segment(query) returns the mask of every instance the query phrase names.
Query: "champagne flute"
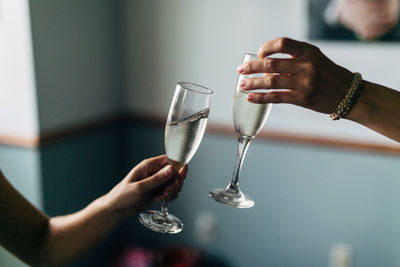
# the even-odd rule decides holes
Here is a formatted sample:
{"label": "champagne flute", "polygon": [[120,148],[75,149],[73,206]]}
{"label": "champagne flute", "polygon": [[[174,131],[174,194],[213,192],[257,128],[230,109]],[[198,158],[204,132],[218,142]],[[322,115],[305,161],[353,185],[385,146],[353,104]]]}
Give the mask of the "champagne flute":
{"label": "champagne flute", "polygon": [[[169,164],[177,171],[178,171],[190,161],[199,146],[206,128],[211,100],[213,92],[209,89],[205,87],[191,83],[183,82],[179,82],[176,87],[170,108],[165,128],[165,149]],[[154,231],[164,233],[179,233],[183,228],[183,223],[176,217],[168,212],[168,204],[165,199],[162,203],[161,211],[148,211],[140,214],[139,221],[144,225]]]}
{"label": "champagne flute", "polygon": [[[257,90],[246,91],[241,89],[239,85],[241,80],[248,78],[262,77],[262,74],[253,74],[251,75],[239,75],[235,90],[233,106],[233,120],[238,139],[237,157],[232,178],[228,186],[224,189],[213,189],[209,194],[211,198],[223,204],[239,208],[250,208],[254,206],[255,202],[250,197],[243,193],[241,191],[239,187],[239,177],[243,161],[249,145],[254,138],[263,127],[267,119],[272,106],[272,104],[258,104],[247,102],[247,96],[249,93],[260,92],[266,92],[266,90],[257,89]],[[249,61],[258,60],[256,54],[244,53],[243,63]]]}

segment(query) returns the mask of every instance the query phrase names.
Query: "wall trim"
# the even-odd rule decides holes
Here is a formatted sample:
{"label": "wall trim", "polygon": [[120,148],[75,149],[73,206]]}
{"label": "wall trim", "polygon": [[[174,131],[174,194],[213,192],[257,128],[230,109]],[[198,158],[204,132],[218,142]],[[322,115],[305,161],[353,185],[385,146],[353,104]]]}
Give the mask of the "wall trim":
{"label": "wall trim", "polygon": [[28,148],[34,148],[38,147],[39,143],[39,138],[37,137],[33,138],[29,138],[17,137],[8,135],[0,134],[0,145],[7,145],[19,147]]}
{"label": "wall trim", "polygon": [[[305,135],[299,134],[291,134],[286,132],[280,131],[275,131],[263,130],[257,135],[256,139],[259,140],[279,142],[289,143],[301,145],[306,145],[318,147],[326,147],[330,148],[339,149],[351,150],[361,152],[370,152],[400,156],[400,147],[385,145],[362,142],[350,141],[346,140],[346,141],[341,140],[332,138],[326,138],[318,136]],[[229,127],[224,125],[219,125],[211,124],[207,126],[207,131],[218,134],[231,135],[236,135],[233,127]]]}
{"label": "wall trim", "polygon": [[[82,133],[116,125],[120,125],[138,123],[158,126],[164,128],[166,117],[161,115],[125,114],[118,115],[89,122],[76,124],[71,126],[44,133],[35,138],[25,138],[3,135],[0,134],[0,144],[8,145],[27,148],[35,148]],[[336,139],[323,137],[297,134],[291,134],[286,132],[263,130],[257,136],[257,140],[261,140],[296,144],[301,145],[309,145],[319,147],[324,147],[349,150],[361,152],[371,152],[391,155],[400,156],[400,147],[381,144],[377,144]],[[223,125],[215,123],[208,123],[206,133],[235,136],[236,135],[232,126]]]}

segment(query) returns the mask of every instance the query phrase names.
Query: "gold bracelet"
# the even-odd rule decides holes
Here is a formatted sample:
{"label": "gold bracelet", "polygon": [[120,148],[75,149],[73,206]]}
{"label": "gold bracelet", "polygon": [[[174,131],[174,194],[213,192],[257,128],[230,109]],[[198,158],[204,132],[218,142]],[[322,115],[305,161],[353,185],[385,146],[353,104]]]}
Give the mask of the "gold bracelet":
{"label": "gold bracelet", "polygon": [[362,76],[359,72],[355,72],[352,79],[350,88],[344,98],[339,104],[334,113],[330,114],[330,118],[333,120],[339,120],[339,119],[344,117],[350,112],[353,105],[356,101],[360,92],[362,83]]}

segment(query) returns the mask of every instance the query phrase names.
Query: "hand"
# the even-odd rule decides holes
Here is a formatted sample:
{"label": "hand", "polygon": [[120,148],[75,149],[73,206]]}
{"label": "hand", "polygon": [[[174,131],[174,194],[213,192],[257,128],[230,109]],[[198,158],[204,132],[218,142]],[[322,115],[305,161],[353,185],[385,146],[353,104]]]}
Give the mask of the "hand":
{"label": "hand", "polygon": [[166,155],[155,157],[144,160],[130,171],[127,176],[106,195],[104,200],[111,209],[115,211],[121,212],[126,216],[130,216],[138,213],[157,200],[165,199],[169,201],[175,199],[183,184],[183,181],[186,176],[187,170],[187,166],[181,169],[177,172],[168,164]]}
{"label": "hand", "polygon": [[342,6],[339,13],[339,20],[341,24],[352,31],[362,39],[371,40],[376,39],[393,29],[398,24],[399,10],[399,0],[348,0],[342,2]]}
{"label": "hand", "polygon": [[[264,73],[264,77],[244,79],[240,85],[242,89],[246,90],[257,89],[286,89],[284,90],[274,90],[268,93],[252,93],[248,95],[248,101],[255,103],[290,103],[320,112],[329,114],[335,111],[338,105],[345,95],[351,83],[352,73],[348,70],[336,64],[329,59],[316,47],[307,43],[297,41],[287,38],[278,38],[264,43],[259,49],[258,54],[259,60],[247,62],[238,67],[239,74]],[[283,53],[290,54],[292,58],[266,58],[275,53]]]}

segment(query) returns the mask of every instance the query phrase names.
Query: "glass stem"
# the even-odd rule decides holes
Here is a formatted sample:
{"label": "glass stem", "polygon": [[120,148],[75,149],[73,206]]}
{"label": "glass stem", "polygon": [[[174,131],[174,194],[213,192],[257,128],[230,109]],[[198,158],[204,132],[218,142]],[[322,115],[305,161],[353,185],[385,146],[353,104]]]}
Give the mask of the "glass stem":
{"label": "glass stem", "polygon": [[227,188],[232,191],[238,192],[239,184],[239,177],[243,161],[249,145],[252,139],[251,137],[245,136],[239,136],[238,141],[238,145],[236,161],[235,165],[232,179],[230,184]]}
{"label": "glass stem", "polygon": [[162,201],[161,212],[167,214],[168,214],[168,202],[164,200]]}

